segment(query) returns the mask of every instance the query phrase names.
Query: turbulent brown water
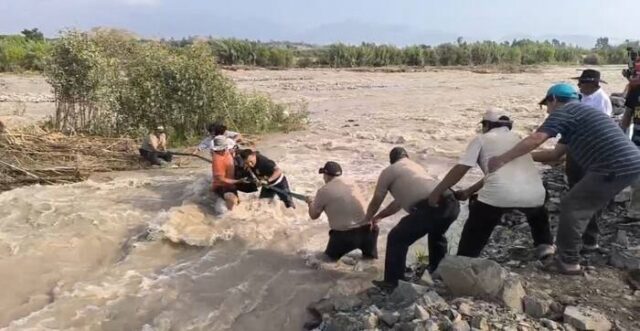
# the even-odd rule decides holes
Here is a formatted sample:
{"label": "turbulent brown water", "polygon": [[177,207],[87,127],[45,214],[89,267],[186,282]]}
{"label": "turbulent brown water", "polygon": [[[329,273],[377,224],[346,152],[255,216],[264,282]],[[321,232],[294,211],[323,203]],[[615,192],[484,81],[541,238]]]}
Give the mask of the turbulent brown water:
{"label": "turbulent brown water", "polygon": [[[306,318],[305,305],[335,291],[357,291],[380,273],[382,260],[371,265],[321,264],[319,269],[312,256],[323,250],[327,239],[327,219],[309,220],[306,206],[299,202],[296,210],[286,210],[279,201],[259,201],[255,195],[243,195],[238,210],[221,215],[209,192],[210,170],[205,163],[197,170],[175,169],[98,175],[85,182],[62,186],[33,186],[0,193],[0,324],[0,329],[19,330],[300,330]],[[572,69],[553,68],[541,72],[520,74],[475,74],[459,71],[388,74],[314,70],[229,72],[242,88],[262,90],[282,101],[307,100],[312,117],[308,131],[265,137],[258,148],[283,168],[295,192],[311,194],[323,184],[316,170],[329,160],[340,161],[346,175],[359,182],[369,198],[378,174],[388,163],[388,150],[401,144],[435,176],[442,176],[475,132],[480,114],[489,106],[503,106],[512,117],[519,132],[527,133],[545,116],[535,105],[550,83],[576,74]],[[384,222],[378,248],[383,256],[387,231],[399,220],[397,216]],[[450,229],[451,247],[455,249],[460,220]],[[35,115],[44,105],[33,108],[27,103],[27,117]],[[604,68],[606,79],[618,74],[618,68]],[[0,103],[0,115],[12,106],[5,102]],[[28,83],[17,84],[22,90]]]}

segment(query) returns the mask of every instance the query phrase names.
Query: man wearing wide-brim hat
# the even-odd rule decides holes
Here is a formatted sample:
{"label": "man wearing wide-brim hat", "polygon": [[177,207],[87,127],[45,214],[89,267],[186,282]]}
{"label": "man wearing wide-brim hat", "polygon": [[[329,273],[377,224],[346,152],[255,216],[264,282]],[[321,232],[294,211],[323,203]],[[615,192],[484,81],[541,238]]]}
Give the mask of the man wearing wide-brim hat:
{"label": "man wearing wide-brim hat", "polygon": [[599,71],[592,69],[585,69],[579,77],[572,78],[578,80],[578,85],[582,97],[581,102],[599,110],[610,116],[612,115],[612,105],[609,96],[602,88],[600,84],[608,84],[603,80],[601,78],[601,74]]}

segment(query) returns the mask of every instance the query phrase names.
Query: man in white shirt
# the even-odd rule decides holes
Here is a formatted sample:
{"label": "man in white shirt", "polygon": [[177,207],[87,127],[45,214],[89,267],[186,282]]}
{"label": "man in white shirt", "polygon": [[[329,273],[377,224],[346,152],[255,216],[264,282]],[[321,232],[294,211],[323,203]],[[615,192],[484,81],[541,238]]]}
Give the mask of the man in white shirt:
{"label": "man in white shirt", "polygon": [[516,159],[505,168],[501,168],[498,172],[489,174],[487,168],[488,160],[509,150],[520,141],[520,137],[511,131],[512,122],[505,116],[500,116],[500,109],[485,112],[482,121],[482,133],[472,140],[456,166],[454,166],[429,196],[429,203],[433,206],[438,204],[443,193],[458,183],[471,168],[478,165],[486,176],[470,188],[456,192],[456,199],[465,200],[470,197],[469,208],[469,217],[464,225],[458,249],[458,255],[473,257],[478,257],[488,241],[495,226],[499,224],[503,214],[509,210],[516,209],[524,213],[530,226],[537,255],[541,259],[551,255],[555,252],[546,209],[544,205],[546,194],[540,175],[534,164],[532,157],[528,154]]}
{"label": "man in white shirt", "polygon": [[237,132],[232,131],[227,129],[227,128],[221,121],[216,123],[211,123],[208,127],[209,136],[203,139],[192,154],[196,154],[201,151],[206,150],[211,150],[213,143],[213,139],[217,136],[221,135],[226,137],[229,150],[234,154],[237,147],[237,143],[242,141],[242,136]]}
{"label": "man in white shirt", "polygon": [[323,175],[325,185],[318,190],[315,197],[305,199],[309,207],[308,213],[311,219],[318,219],[324,211],[327,216],[330,228],[329,235],[329,240],[324,254],[332,260],[337,261],[344,255],[356,249],[360,249],[364,259],[377,259],[377,239],[379,231],[376,227],[372,228],[364,219],[365,213],[365,202],[362,193],[353,182],[343,179],[341,166],[335,162],[329,161],[318,172]]}
{"label": "man in white shirt", "polygon": [[163,166],[172,161],[172,154],[166,150],[167,146],[167,139],[164,126],[158,126],[154,131],[145,137],[139,150],[141,156],[152,164],[152,165]]}
{"label": "man in white shirt", "polygon": [[587,69],[582,72],[581,77],[575,77],[578,81],[578,85],[582,97],[581,102],[591,106],[611,117],[613,108],[611,101],[607,93],[601,88],[600,83],[607,83],[601,79],[601,75],[599,71],[591,69]]}

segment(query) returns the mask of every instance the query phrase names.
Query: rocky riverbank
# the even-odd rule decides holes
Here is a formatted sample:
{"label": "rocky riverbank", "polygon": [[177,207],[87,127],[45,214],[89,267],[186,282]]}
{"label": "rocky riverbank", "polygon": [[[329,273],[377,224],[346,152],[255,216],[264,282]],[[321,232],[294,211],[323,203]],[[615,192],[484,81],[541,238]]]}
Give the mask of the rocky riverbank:
{"label": "rocky riverbank", "polygon": [[[315,318],[306,325],[307,329],[324,330],[394,330],[427,331],[444,330],[498,330],[513,331],[540,330],[636,330],[640,328],[638,317],[640,310],[639,266],[640,222],[623,218],[625,204],[629,196],[628,192],[623,192],[605,210],[600,221],[601,235],[600,249],[584,255],[585,274],[581,276],[568,276],[551,274],[540,269],[541,263],[534,258],[528,224],[522,215],[514,213],[505,216],[501,225],[497,227],[480,260],[451,256],[444,259],[433,280],[428,274],[420,274],[424,268],[418,265],[412,267],[411,282],[402,282],[393,292],[388,293],[373,287],[358,293],[345,293],[325,298],[310,305],[308,309]],[[544,171],[544,179],[550,194],[548,204],[554,234],[557,224],[560,198],[566,191],[562,170],[554,168]]]}

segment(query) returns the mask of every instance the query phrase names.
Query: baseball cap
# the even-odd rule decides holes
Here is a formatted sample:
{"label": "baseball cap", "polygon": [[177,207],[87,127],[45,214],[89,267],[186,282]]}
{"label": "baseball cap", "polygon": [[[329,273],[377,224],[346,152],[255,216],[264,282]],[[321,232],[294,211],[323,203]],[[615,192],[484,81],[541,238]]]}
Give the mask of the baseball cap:
{"label": "baseball cap", "polygon": [[164,126],[160,125],[156,127],[156,130],[159,131],[163,131],[165,130]]}
{"label": "baseball cap", "polygon": [[222,135],[221,135],[214,137],[211,148],[214,151],[220,151],[227,150],[228,148],[228,142],[226,137]]}
{"label": "baseball cap", "polygon": [[337,162],[329,161],[328,160],[323,167],[319,169],[319,174],[326,174],[332,176],[338,176],[342,175],[342,171],[341,167]]}
{"label": "baseball cap", "polygon": [[549,88],[545,97],[540,101],[539,105],[546,105],[549,97],[553,96],[554,97],[560,97],[569,99],[574,100],[580,100],[580,95],[577,89],[573,85],[566,83],[560,83],[554,85]]}

